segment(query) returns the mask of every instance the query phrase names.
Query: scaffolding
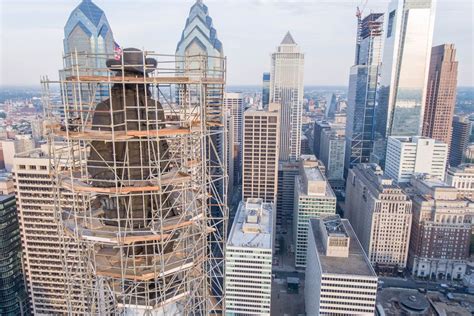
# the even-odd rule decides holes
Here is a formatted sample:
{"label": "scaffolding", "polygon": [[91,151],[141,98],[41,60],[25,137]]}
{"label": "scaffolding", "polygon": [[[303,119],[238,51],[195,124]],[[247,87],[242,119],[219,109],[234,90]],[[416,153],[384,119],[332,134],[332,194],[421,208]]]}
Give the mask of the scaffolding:
{"label": "scaffolding", "polygon": [[[213,69],[207,67],[213,57],[164,55],[149,51],[125,50],[121,56],[75,52],[65,56],[59,81],[42,78],[43,97],[51,158],[51,175],[55,184],[55,212],[59,225],[63,263],[68,282],[67,302],[69,314],[106,315],[196,315],[223,314],[223,273],[225,236],[228,215],[227,204],[226,144],[225,115],[223,100],[226,60],[219,58],[212,63],[220,66]],[[79,259],[70,260],[72,249],[65,244],[72,238],[76,244],[73,250],[75,255],[79,252]],[[54,101],[53,85],[60,87],[61,102]]]}

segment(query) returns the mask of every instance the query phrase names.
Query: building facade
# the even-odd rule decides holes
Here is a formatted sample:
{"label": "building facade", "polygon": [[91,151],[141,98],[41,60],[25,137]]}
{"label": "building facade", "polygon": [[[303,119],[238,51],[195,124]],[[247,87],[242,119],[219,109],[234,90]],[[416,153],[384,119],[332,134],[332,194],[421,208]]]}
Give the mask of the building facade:
{"label": "building facade", "polygon": [[452,133],[452,123],[456,100],[458,64],[456,60],[456,50],[453,44],[443,44],[432,48],[425,107],[424,114],[422,135],[442,142],[450,145]]}
{"label": "building facade", "polygon": [[466,149],[469,143],[469,139],[471,131],[471,126],[472,124],[468,118],[469,117],[454,116],[452,124],[452,136],[450,152],[449,157],[449,162],[450,166],[456,167],[463,163],[465,156]]}
{"label": "building facade", "polygon": [[379,161],[384,161],[386,142],[387,136],[412,136],[421,135],[424,109],[426,102],[426,90],[433,34],[436,0],[392,0],[389,5],[384,24],[384,34],[385,38],[380,81],[380,86],[377,92],[377,104],[376,116],[374,153]]}
{"label": "building facade", "polygon": [[395,268],[406,268],[412,220],[412,203],[409,198],[399,186],[393,184],[393,180],[384,175],[380,167],[375,164],[358,164],[349,171],[346,186],[346,216],[349,220],[372,264],[380,267]]}
{"label": "building facade", "polygon": [[233,129],[227,132],[234,134],[229,137],[232,137],[233,141],[232,143],[228,143],[228,147],[232,147],[231,151],[233,152],[233,168],[232,172],[233,174],[234,184],[237,184],[240,178],[242,160],[242,150],[243,128],[243,114],[244,112],[243,97],[241,93],[234,93],[226,92],[224,95],[224,105],[229,111],[232,118],[232,123]]}
{"label": "building facade", "polygon": [[463,164],[456,167],[452,167],[448,168],[446,175],[446,183],[451,186],[455,187],[458,191],[459,198],[465,197],[474,200],[474,164]]}
{"label": "building facade", "polygon": [[263,73],[262,84],[262,105],[263,107],[267,107],[269,103],[270,95],[270,74],[269,72],[265,72]]}
{"label": "building facade", "polygon": [[279,103],[281,106],[280,151],[279,156],[279,161],[293,161],[298,160],[301,150],[300,143],[302,124],[303,99],[304,87],[303,83],[304,69],[304,54],[300,52],[300,48],[288,31],[278,48],[276,52],[272,54],[270,84],[270,103]]}
{"label": "building facade", "polygon": [[419,277],[429,277],[433,279],[454,279],[461,280],[465,275],[468,259],[472,225],[471,218],[474,213],[474,202],[458,197],[458,190],[435,178],[421,176],[412,178],[410,192],[413,203],[413,218],[409,257],[409,267],[413,275]]}
{"label": "building facade", "polygon": [[15,196],[11,195],[0,195],[0,244],[2,248],[2,254],[0,258],[0,315],[30,315],[28,297],[22,272],[21,245],[20,233],[15,200]]}
{"label": "building facade", "polygon": [[361,163],[368,163],[373,149],[373,138],[375,118],[376,90],[377,91],[382,52],[383,38],[382,31],[384,15],[381,13],[372,13],[361,20],[359,18],[358,28],[355,64],[351,68],[350,72],[348,98],[346,133],[346,157],[345,168],[349,170],[354,164]]}
{"label": "building facade", "polygon": [[335,127],[323,131],[321,137],[320,158],[326,167],[326,175],[329,181],[338,180],[344,180],[344,167],[345,157],[346,143],[346,139],[344,135],[344,129]]}
{"label": "building facade", "polygon": [[423,137],[389,137],[388,141],[385,166],[385,174],[393,179],[398,183],[405,183],[409,182],[412,176],[416,174],[427,174],[436,177],[440,180],[444,180],[448,154],[448,145],[434,139]]}
{"label": "building facade", "polygon": [[374,315],[376,302],[378,278],[357,238],[355,233],[347,219],[340,219],[338,215],[324,217],[320,219],[311,219],[309,224],[308,249],[308,263],[306,268],[305,287],[305,306],[307,315]]}
{"label": "building facade", "polygon": [[244,112],[244,122],[242,173],[243,177],[242,184],[243,201],[249,198],[262,198],[265,203],[275,203],[277,195],[278,175],[278,162],[280,127],[280,113],[278,104],[270,104],[268,111],[251,108]]}
{"label": "building facade", "polygon": [[296,176],[295,183],[293,226],[294,241],[295,247],[295,265],[298,269],[306,267],[306,260],[308,241],[309,224],[310,219],[319,218],[325,215],[331,215],[336,213],[336,198],[324,175],[324,171],[320,169],[318,161],[314,160],[308,160],[300,162],[300,175]]}
{"label": "building facade", "polygon": [[[68,293],[68,282],[73,281],[66,278],[65,267],[72,268],[79,259],[74,250],[78,246],[70,239],[62,240],[58,231],[59,230],[55,212],[54,184],[51,175],[50,160],[45,150],[37,149],[15,156],[13,170],[15,182],[15,188],[22,243],[22,251],[24,258],[24,271],[30,300],[31,310],[34,315],[67,314],[71,305],[77,314],[86,314],[85,301],[79,288],[72,293],[73,300],[68,300],[64,293]],[[71,248],[69,257],[63,256],[62,246]],[[61,203],[72,203],[66,197]]]}
{"label": "building facade", "polygon": [[314,125],[313,133],[314,137],[313,136],[314,146],[314,153],[317,158],[320,159],[321,155],[321,150],[320,152],[321,146],[321,139],[323,131],[331,128],[331,125],[326,121],[316,121]]}
{"label": "building facade", "polygon": [[236,213],[236,218],[230,232],[226,247],[225,290],[225,314],[230,316],[237,315],[270,315],[271,301],[272,261],[274,230],[274,203],[265,203],[260,199],[248,199],[241,202]]}

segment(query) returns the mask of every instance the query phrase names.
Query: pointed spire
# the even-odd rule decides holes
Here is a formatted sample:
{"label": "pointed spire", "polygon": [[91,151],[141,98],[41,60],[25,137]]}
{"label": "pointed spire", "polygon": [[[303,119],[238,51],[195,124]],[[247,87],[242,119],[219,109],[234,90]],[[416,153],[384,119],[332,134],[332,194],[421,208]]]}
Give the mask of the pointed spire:
{"label": "pointed spire", "polygon": [[289,31],[288,31],[282,41],[281,44],[290,45],[296,45],[296,43]]}
{"label": "pointed spire", "polygon": [[197,5],[198,4],[201,4],[202,6],[203,2],[202,0],[196,0]]}

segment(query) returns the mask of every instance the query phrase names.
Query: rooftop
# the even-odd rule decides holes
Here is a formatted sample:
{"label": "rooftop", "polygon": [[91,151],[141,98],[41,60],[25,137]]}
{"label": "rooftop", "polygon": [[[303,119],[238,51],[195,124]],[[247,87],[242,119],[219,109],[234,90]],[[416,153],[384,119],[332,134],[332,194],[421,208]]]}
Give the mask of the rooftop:
{"label": "rooftop", "polygon": [[296,45],[296,43],[290,32],[288,31],[282,41],[281,44],[286,45]]}
{"label": "rooftop", "polygon": [[[350,239],[349,250],[349,257],[338,257],[326,256],[325,247],[321,236],[320,225],[320,219],[311,219],[310,222],[316,243],[316,248],[320,263],[322,273],[327,274],[352,275],[367,276],[376,278],[377,276],[359,242],[356,235],[347,219],[339,219],[340,222],[337,229],[344,232]],[[338,223],[331,221],[325,227],[328,229]],[[308,251],[312,251],[310,248]]]}
{"label": "rooftop", "polygon": [[273,227],[272,223],[273,203],[263,203],[261,199],[247,199],[247,202],[241,201],[240,203],[228,238],[227,245],[229,247],[245,247],[267,249],[272,249],[272,231]]}

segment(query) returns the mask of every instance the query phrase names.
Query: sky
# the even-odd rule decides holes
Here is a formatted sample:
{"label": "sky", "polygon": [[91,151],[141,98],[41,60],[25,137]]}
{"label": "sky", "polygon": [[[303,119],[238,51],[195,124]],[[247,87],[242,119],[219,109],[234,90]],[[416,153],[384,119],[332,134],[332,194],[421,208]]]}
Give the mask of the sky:
{"label": "sky", "polygon": [[[350,68],[354,60],[356,25],[355,11],[357,6],[365,6],[364,15],[373,12],[385,12],[389,0],[203,0],[207,5],[219,38],[223,44],[228,66],[227,81],[228,85],[253,85],[261,83],[262,72],[270,70],[270,56],[289,30],[305,54],[305,85],[347,86]],[[0,0],[0,85],[15,86],[26,86],[39,85],[40,77],[46,75],[53,79],[57,78],[58,69],[62,66],[63,28],[71,12],[81,0]],[[191,6],[196,0],[92,0],[105,11],[116,41],[123,47],[135,47],[163,53],[174,53]],[[456,44],[459,64],[458,86],[474,86],[474,0],[438,0],[433,45],[452,43]]]}

